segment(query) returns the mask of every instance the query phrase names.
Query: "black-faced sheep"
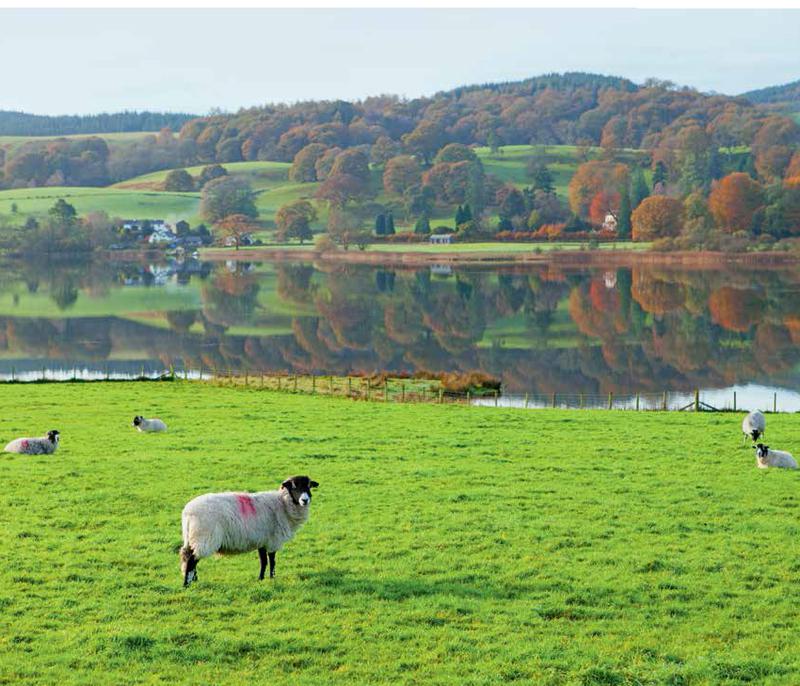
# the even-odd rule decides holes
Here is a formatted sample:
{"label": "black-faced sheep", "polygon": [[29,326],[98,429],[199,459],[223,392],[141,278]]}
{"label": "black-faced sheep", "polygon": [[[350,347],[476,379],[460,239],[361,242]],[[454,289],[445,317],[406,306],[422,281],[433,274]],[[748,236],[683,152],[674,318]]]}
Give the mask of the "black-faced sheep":
{"label": "black-faced sheep", "polygon": [[183,546],[180,551],[181,567],[185,587],[198,578],[196,568],[199,560],[214,554],[236,554],[258,550],[260,561],[259,580],[263,580],[267,563],[270,568],[270,578],[274,577],[276,552],[291,539],[308,518],[311,500],[311,489],[318,487],[318,483],[305,476],[295,476],[285,480],[278,490],[254,493],[241,493],[233,492],[205,494],[195,498],[186,505],[182,513]]}
{"label": "black-faced sheep", "polygon": [[157,418],[147,419],[141,416],[136,416],[133,421],[132,425],[136,427],[141,432],[161,432],[166,431],[167,427],[165,423],[162,420]]}
{"label": "black-faced sheep", "polygon": [[791,469],[798,469],[798,464],[790,453],[783,451],[774,450],[759,442],[755,447],[756,451],[756,464],[758,468],[766,468],[773,467]]}
{"label": "black-faced sheep", "polygon": [[751,412],[744,418],[742,423],[743,441],[743,447],[748,437],[755,443],[760,436],[764,435],[765,431],[765,417],[762,412],[756,410]]}
{"label": "black-faced sheep", "polygon": [[46,454],[51,454],[55,452],[58,446],[60,433],[56,430],[50,430],[44,437],[26,438],[19,438],[12,441],[5,446],[4,451],[6,452],[31,455]]}

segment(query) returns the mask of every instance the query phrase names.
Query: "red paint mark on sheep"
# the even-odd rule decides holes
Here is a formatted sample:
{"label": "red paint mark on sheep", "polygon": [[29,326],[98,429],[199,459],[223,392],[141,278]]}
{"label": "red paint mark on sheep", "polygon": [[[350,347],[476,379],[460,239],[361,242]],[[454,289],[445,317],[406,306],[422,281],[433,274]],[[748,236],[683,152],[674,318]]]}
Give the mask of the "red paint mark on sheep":
{"label": "red paint mark on sheep", "polygon": [[23,440],[21,443],[21,447],[23,450],[27,450],[29,446],[29,441],[27,440]]}
{"label": "red paint mark on sheep", "polygon": [[256,510],[250,496],[246,495],[236,495],[240,513],[243,518],[247,519],[256,515]]}

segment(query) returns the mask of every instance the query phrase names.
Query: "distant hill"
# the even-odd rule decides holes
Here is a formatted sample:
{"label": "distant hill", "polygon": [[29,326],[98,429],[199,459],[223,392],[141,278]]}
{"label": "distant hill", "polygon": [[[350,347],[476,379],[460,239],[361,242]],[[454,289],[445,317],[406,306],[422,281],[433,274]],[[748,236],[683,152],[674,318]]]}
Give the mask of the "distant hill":
{"label": "distant hill", "polygon": [[126,111],[115,113],[104,113],[93,115],[61,115],[53,116],[32,114],[21,112],[0,110],[0,135],[13,136],[58,136],[78,134],[94,134],[149,131],[158,131],[166,126],[177,131],[188,121],[196,116],[188,113],[174,113]]}
{"label": "distant hill", "polygon": [[741,97],[745,98],[752,103],[762,105],[767,105],[777,109],[783,109],[787,111],[800,111],[800,79],[786,84],[768,87],[743,93]]}

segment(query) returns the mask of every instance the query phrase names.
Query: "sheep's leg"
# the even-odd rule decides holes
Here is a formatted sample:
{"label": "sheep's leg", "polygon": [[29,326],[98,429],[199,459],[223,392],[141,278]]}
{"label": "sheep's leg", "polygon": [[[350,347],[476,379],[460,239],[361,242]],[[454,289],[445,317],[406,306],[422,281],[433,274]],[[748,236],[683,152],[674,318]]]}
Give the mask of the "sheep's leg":
{"label": "sheep's leg", "polygon": [[265,572],[267,564],[267,551],[265,547],[258,548],[258,550],[260,561],[260,569],[259,580],[264,580]]}
{"label": "sheep's leg", "polygon": [[270,578],[274,578],[275,574],[275,560],[276,552],[269,552]]}
{"label": "sheep's leg", "polygon": [[184,568],[184,587],[187,587],[194,581],[198,579],[196,569],[198,560],[189,546],[186,546],[181,549],[181,554],[182,564]]}

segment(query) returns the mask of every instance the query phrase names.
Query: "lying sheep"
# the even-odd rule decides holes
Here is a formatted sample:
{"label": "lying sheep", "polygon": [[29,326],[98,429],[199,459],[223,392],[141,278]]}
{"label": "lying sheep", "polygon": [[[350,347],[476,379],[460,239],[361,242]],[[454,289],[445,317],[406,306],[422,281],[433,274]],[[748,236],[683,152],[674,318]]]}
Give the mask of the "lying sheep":
{"label": "lying sheep", "polygon": [[167,427],[163,421],[157,418],[147,419],[141,416],[136,416],[133,421],[132,425],[136,427],[141,432],[161,432],[166,431]]}
{"label": "lying sheep", "polygon": [[234,554],[258,550],[260,561],[259,580],[263,580],[268,560],[271,579],[275,575],[275,555],[307,520],[312,496],[310,490],[320,485],[306,476],[295,476],[285,480],[278,490],[254,493],[210,493],[195,498],[186,505],[182,513],[183,546],[180,551],[181,567],[185,587],[198,578],[196,569],[198,561],[213,554]]}
{"label": "lying sheep", "polygon": [[5,446],[4,451],[6,452],[31,455],[46,454],[53,454],[57,449],[59,442],[59,431],[55,430],[50,430],[44,437],[28,438],[19,438],[12,441]]}
{"label": "lying sheep", "polygon": [[756,464],[758,468],[767,468],[772,467],[792,469],[798,469],[798,464],[790,453],[783,451],[772,450],[766,445],[760,443],[755,446],[756,452]]}
{"label": "lying sheep", "polygon": [[756,410],[751,412],[744,418],[742,423],[743,441],[743,447],[748,437],[752,438],[753,444],[757,441],[759,437],[765,435],[765,417],[762,412]]}

